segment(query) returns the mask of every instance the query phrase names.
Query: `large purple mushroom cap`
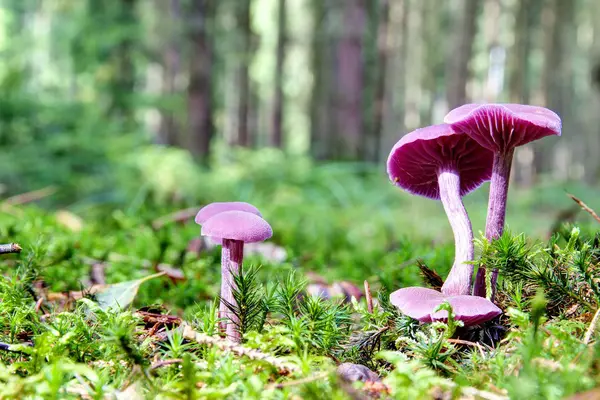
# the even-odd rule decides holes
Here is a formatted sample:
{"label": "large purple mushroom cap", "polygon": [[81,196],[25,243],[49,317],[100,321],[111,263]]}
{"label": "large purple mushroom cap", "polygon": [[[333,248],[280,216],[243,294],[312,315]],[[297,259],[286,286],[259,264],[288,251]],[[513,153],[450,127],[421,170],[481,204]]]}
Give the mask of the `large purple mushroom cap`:
{"label": "large purple mushroom cap", "polygon": [[440,199],[440,195],[437,175],[440,170],[445,168],[456,169],[460,176],[460,194],[463,196],[480,186],[484,182],[490,179],[493,162],[493,153],[480,145],[468,136],[446,124],[439,124],[416,130],[407,134],[400,139],[392,149],[387,162],[387,170],[390,180],[400,187],[411,193],[434,199]]}
{"label": "large purple mushroom cap", "polygon": [[547,108],[529,105],[511,104],[466,104],[451,111],[444,117],[444,122],[465,133],[477,141],[480,145],[497,152],[504,152],[512,148],[526,144],[546,136],[554,135],[561,136],[561,119],[557,114]]}
{"label": "large purple mushroom cap", "polygon": [[398,290],[390,294],[390,302],[395,306],[404,314],[421,322],[428,323],[435,321],[447,321],[448,312],[444,310],[433,312],[437,307],[445,301],[449,302],[452,307],[455,319],[463,322],[465,326],[479,325],[496,317],[502,313],[501,309],[497,307],[494,303],[482,297],[466,295],[447,295],[432,289],[416,287],[411,287]]}
{"label": "large purple mushroom cap", "polygon": [[200,225],[201,225],[209,219],[215,215],[227,211],[242,211],[254,214],[262,218],[262,215],[258,209],[254,206],[248,203],[244,202],[214,202],[200,209],[195,218],[195,222]]}
{"label": "large purple mushroom cap", "polygon": [[201,231],[201,235],[219,239],[227,239],[241,241],[245,243],[250,243],[263,241],[271,237],[273,233],[270,225],[262,218],[254,214],[243,211],[226,211],[217,214],[203,223]]}

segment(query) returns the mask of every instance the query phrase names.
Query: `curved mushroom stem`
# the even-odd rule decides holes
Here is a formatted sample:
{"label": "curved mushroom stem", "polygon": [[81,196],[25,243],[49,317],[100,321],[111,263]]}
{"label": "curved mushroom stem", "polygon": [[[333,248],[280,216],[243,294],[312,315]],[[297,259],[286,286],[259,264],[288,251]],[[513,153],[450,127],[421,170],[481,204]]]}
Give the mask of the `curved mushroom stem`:
{"label": "curved mushroom stem", "polygon": [[455,258],[453,266],[444,284],[441,289],[441,292],[448,295],[469,295],[471,292],[471,283],[473,272],[473,265],[465,263],[473,260],[474,256],[473,237],[472,227],[467,212],[461,199],[460,190],[460,177],[457,171],[453,169],[443,169],[438,172],[438,182],[441,201],[448,218],[454,234],[455,242]]}
{"label": "curved mushroom stem", "polygon": [[[512,161],[514,153],[514,147],[506,152],[495,152],[494,158],[489,197],[488,208],[488,212],[486,222],[486,239],[489,241],[499,238],[503,233],[505,221],[507,199]],[[486,297],[486,272],[485,268],[480,267],[477,273],[473,294],[482,297]],[[491,286],[492,292],[489,300],[493,301],[495,296],[498,271],[493,269],[491,280]]]}
{"label": "curved mushroom stem", "polygon": [[233,288],[235,287],[234,276],[239,274],[240,268],[243,261],[243,252],[244,242],[242,241],[227,239],[222,239],[222,257],[221,261],[222,265],[221,270],[222,274],[221,281],[221,298],[219,310],[219,318],[228,318],[225,329],[227,338],[238,344],[241,340],[241,336],[238,327],[239,321],[236,315],[231,312],[230,308],[226,306],[226,302],[236,307],[236,302],[233,295]]}

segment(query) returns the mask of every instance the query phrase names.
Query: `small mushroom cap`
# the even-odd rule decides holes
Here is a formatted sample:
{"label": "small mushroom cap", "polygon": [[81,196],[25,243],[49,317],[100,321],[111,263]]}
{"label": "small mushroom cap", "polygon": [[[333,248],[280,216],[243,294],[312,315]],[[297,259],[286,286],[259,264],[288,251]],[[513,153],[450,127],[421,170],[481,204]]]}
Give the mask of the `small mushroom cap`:
{"label": "small mushroom cap", "polygon": [[546,136],[554,135],[561,136],[561,119],[556,113],[544,107],[516,104],[466,104],[451,111],[444,117],[444,122],[450,124],[456,129],[463,131],[483,146],[495,152],[504,152],[512,148],[526,144]]}
{"label": "small mushroom cap", "polygon": [[195,222],[200,225],[201,225],[213,216],[222,212],[229,211],[243,211],[251,213],[256,215],[262,218],[262,215],[256,207],[248,203],[244,202],[213,202],[200,209],[195,218]]}
{"label": "small mushroom cap", "polygon": [[273,233],[270,225],[262,218],[254,214],[243,211],[226,211],[217,214],[203,223],[201,231],[201,235],[219,239],[228,239],[242,241],[246,243],[250,243],[263,241],[271,237]]}
{"label": "small mushroom cap", "polygon": [[387,163],[387,170],[390,180],[396,185],[411,193],[434,199],[440,198],[437,174],[442,169],[454,169],[460,174],[461,195],[463,196],[475,189],[491,177],[493,162],[493,153],[480,145],[467,135],[455,130],[449,124],[439,124],[415,130],[402,137],[391,150]]}
{"label": "small mushroom cap", "polygon": [[448,312],[444,310],[433,312],[436,308],[445,301],[448,301],[452,308],[456,320],[463,321],[465,326],[470,326],[477,325],[490,320],[496,317],[502,313],[501,309],[497,307],[494,303],[482,297],[466,295],[446,295],[432,289],[416,287],[410,287],[397,290],[390,295],[390,302],[395,306],[404,314],[410,317],[426,323],[434,321],[447,321]]}

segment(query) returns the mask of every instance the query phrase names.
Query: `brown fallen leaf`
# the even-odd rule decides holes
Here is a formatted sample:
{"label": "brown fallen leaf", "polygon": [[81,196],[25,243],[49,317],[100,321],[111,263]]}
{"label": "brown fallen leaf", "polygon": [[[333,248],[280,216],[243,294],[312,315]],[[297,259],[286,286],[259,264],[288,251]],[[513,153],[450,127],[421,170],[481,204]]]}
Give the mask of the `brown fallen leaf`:
{"label": "brown fallen leaf", "polygon": [[82,230],[84,225],[82,218],[69,211],[65,210],[60,210],[55,213],[55,217],[58,223],[66,227],[74,232],[78,232]]}

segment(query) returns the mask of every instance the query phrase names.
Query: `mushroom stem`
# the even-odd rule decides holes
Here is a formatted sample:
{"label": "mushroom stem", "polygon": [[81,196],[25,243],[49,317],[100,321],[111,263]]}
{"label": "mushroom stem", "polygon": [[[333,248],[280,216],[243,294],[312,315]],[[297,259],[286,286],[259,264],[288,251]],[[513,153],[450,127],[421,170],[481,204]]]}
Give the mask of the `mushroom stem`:
{"label": "mushroom stem", "polygon": [[473,237],[472,227],[467,212],[461,199],[460,190],[460,177],[457,170],[451,169],[443,169],[438,172],[438,182],[440,194],[440,198],[454,234],[455,242],[455,258],[453,266],[444,284],[441,289],[441,292],[448,295],[469,295],[471,291],[471,283],[473,272],[473,268],[472,264],[465,263],[473,260],[474,256]]}
{"label": "mushroom stem", "polygon": [[243,252],[244,242],[230,239],[222,239],[222,255],[221,300],[219,310],[219,317],[230,319],[226,323],[225,329],[227,338],[237,343],[241,342],[241,337],[238,328],[239,321],[237,317],[226,305],[226,302],[236,307],[236,302],[233,295],[233,289],[235,288],[234,275],[239,274],[240,268],[243,261]]}
{"label": "mushroom stem", "polygon": [[[488,208],[488,212],[486,222],[486,239],[489,241],[499,238],[503,233],[505,221],[507,199],[512,161],[514,153],[514,147],[505,152],[495,152],[494,158],[489,197]],[[486,268],[480,267],[477,273],[473,294],[482,297],[486,297]],[[489,300],[493,301],[495,295],[498,270],[492,270],[491,286],[492,292]]]}

